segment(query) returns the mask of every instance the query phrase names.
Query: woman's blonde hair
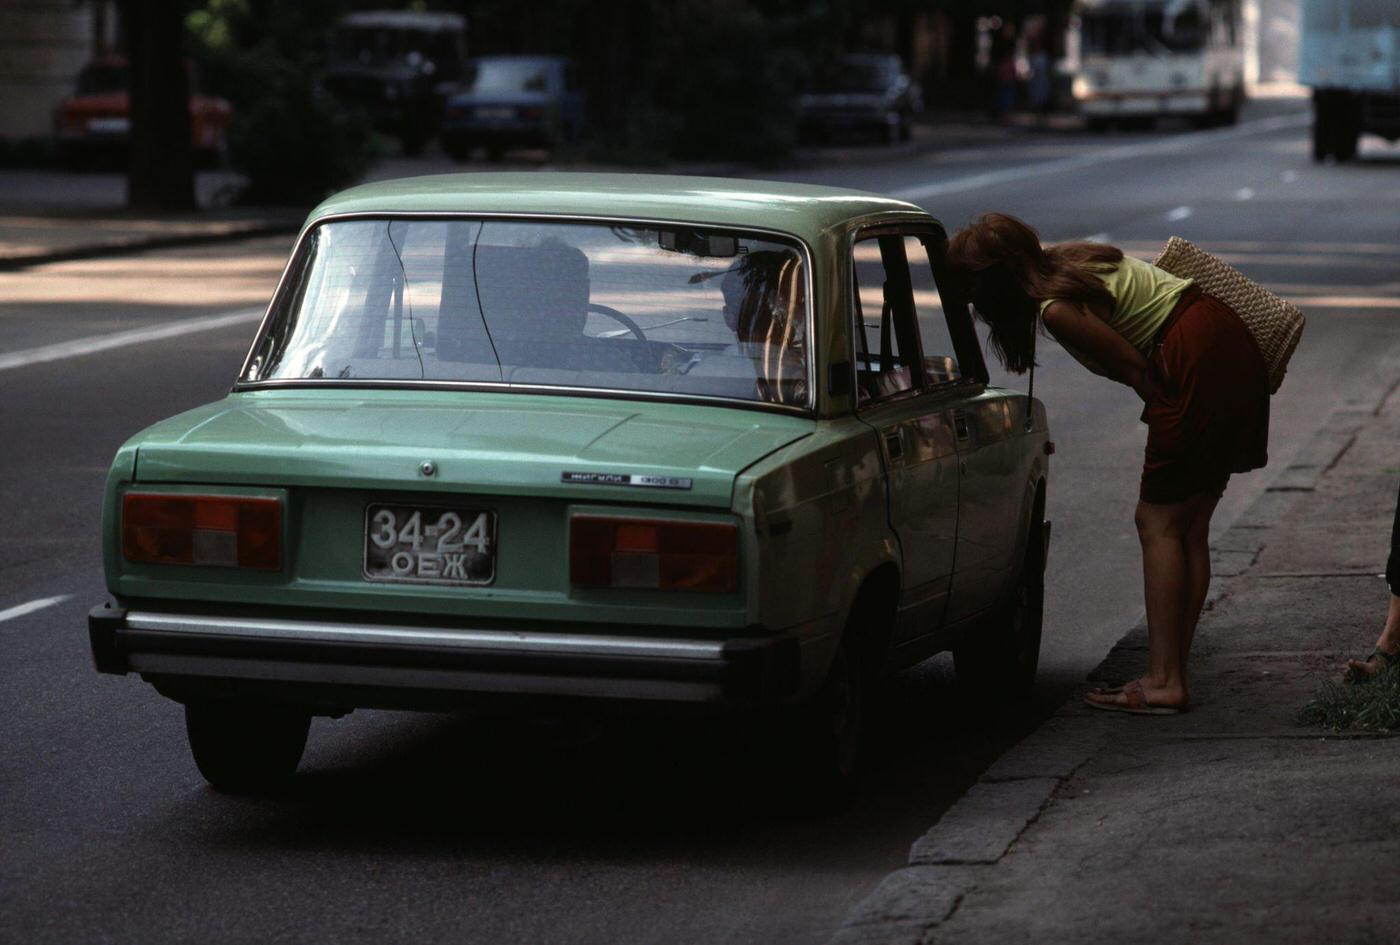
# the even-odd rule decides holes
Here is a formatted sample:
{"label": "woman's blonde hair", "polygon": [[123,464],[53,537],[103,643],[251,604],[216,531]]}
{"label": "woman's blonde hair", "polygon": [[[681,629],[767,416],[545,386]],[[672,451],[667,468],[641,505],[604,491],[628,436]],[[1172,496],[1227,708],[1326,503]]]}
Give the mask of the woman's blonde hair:
{"label": "woman's blonde hair", "polygon": [[1015,217],[1000,213],[985,213],[950,239],[947,255],[948,266],[979,319],[989,325],[989,345],[1009,372],[1020,374],[1034,366],[1035,335],[1040,326],[1040,303],[1052,299],[1112,307],[1115,300],[1095,271],[1112,270],[1123,258],[1122,250],[1103,244],[1077,241],[1043,248],[1035,230]]}

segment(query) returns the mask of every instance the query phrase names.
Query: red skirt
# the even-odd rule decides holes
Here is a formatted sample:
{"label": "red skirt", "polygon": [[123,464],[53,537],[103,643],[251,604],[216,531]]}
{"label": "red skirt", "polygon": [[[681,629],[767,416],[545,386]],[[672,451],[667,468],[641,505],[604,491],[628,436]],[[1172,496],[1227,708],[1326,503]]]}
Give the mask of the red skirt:
{"label": "red skirt", "polygon": [[1267,366],[1247,327],[1233,309],[1193,285],[1185,291],[1157,342],[1151,360],[1163,383],[1164,399],[1147,406],[1142,417],[1149,427],[1140,494],[1141,501],[1152,503],[1177,503],[1201,494],[1221,495],[1231,474],[1263,467],[1266,463],[1270,396]]}

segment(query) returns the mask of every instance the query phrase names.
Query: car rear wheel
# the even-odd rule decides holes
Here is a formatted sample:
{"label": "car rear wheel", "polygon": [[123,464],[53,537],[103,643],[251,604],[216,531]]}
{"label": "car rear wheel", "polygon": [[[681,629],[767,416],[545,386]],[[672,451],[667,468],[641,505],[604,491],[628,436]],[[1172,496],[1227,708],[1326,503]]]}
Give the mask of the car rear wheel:
{"label": "car rear wheel", "polygon": [[1028,698],[1033,690],[1038,665],[1043,619],[1045,560],[1043,534],[1038,526],[1031,533],[1020,576],[997,614],[984,626],[975,628],[953,652],[958,684],[971,697],[979,701],[1014,702]]}
{"label": "car rear wheel", "polygon": [[802,779],[798,789],[810,792],[810,797],[819,802],[839,801],[849,797],[855,787],[864,737],[866,689],[866,675],[854,650],[852,635],[847,633],[838,649],[821,690],[799,716],[798,761],[796,768]]}
{"label": "car rear wheel", "polygon": [[303,754],[309,730],[310,714],[292,707],[227,701],[190,702],[186,706],[186,727],[192,754],[201,774],[218,791],[235,794],[264,792],[277,788],[290,780]]}

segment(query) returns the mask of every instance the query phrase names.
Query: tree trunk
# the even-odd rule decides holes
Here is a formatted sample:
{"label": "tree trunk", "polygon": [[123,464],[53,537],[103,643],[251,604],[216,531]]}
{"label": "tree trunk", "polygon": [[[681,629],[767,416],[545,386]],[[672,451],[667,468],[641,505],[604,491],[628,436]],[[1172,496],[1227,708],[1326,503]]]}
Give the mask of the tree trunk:
{"label": "tree trunk", "polygon": [[127,202],[132,209],[174,211],[195,209],[189,82],[185,62],[184,5],[166,0],[125,0],[122,7],[129,66],[130,152],[129,156]]}

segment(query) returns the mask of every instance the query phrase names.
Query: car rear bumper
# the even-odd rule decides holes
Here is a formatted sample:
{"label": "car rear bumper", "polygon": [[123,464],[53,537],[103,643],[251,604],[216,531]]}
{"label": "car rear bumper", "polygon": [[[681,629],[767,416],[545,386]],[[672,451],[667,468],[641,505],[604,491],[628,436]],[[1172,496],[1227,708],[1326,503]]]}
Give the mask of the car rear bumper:
{"label": "car rear bumper", "polygon": [[491,627],[396,625],[352,621],[246,617],[131,610],[105,604],[89,612],[89,631],[93,659],[99,672],[120,674],[136,672],[149,677],[277,683],[283,693],[296,686],[361,694],[348,700],[355,705],[379,704],[385,700],[362,698],[366,694],[392,692],[394,702],[412,702],[411,694],[494,693],[686,702],[778,702],[798,693],[801,681],[801,647],[795,634],[765,634],[726,639],[568,631]]}
{"label": "car rear bumper", "polygon": [[533,146],[547,146],[557,141],[553,127],[537,122],[503,122],[495,123],[447,120],[443,125],[440,132],[444,139],[449,139],[462,144]]}
{"label": "car rear bumper", "polygon": [[1079,107],[1082,114],[1089,117],[1132,117],[1137,116],[1205,113],[1211,109],[1212,102],[1208,93],[1200,91],[1093,93],[1079,97]]}

